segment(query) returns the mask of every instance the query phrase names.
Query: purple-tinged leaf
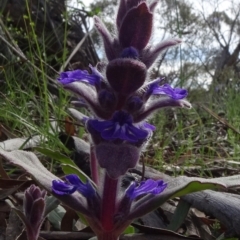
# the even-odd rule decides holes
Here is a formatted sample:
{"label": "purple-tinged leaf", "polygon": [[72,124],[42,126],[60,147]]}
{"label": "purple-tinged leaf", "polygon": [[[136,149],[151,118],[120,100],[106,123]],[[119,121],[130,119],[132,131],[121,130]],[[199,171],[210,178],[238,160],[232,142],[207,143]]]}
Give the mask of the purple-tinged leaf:
{"label": "purple-tinged leaf", "polygon": [[101,20],[101,19],[96,16],[94,18],[95,26],[102,37],[104,45],[105,52],[107,57],[109,61],[114,59],[118,57],[118,53],[120,49],[119,45],[116,39],[113,38]]}
{"label": "purple-tinged leaf", "polygon": [[154,100],[149,103],[145,108],[145,109],[140,112],[134,116],[133,122],[136,123],[143,121],[148,117],[150,116],[156,111],[163,108],[168,107],[175,107],[186,108],[190,109],[191,108],[191,104],[186,100],[176,100],[169,97],[161,97],[160,99]]}
{"label": "purple-tinged leaf", "polygon": [[119,7],[118,6],[118,11],[116,21],[117,29],[119,30],[123,19],[126,14],[127,10],[126,0],[120,0]]}
{"label": "purple-tinged leaf", "polygon": [[146,0],[126,0],[127,11],[128,10],[129,10],[133,8],[134,7],[136,7],[142,2],[148,3],[147,2]]}
{"label": "purple-tinged leaf", "polygon": [[32,209],[33,202],[34,200],[32,196],[29,191],[26,191],[24,195],[24,199],[23,206],[24,213],[28,220],[30,218]]}
{"label": "purple-tinged leaf", "polygon": [[149,8],[151,12],[155,12],[154,11],[156,7],[159,2],[159,0],[154,0],[149,4]]}
{"label": "purple-tinged leaf", "polygon": [[147,68],[151,67],[151,66],[155,61],[158,57],[161,52],[162,54],[162,52],[170,47],[176,46],[182,42],[180,39],[168,39],[170,40],[166,40],[149,49],[144,50],[141,57],[143,62],[146,64]]}
{"label": "purple-tinged leaf", "polygon": [[32,228],[35,228],[37,231],[37,228],[39,228],[42,222],[44,218],[45,208],[45,203],[44,199],[38,198],[40,199],[35,200],[32,206],[32,210],[31,215],[29,221],[31,224]]}
{"label": "purple-tinged leaf", "polygon": [[145,65],[141,62],[137,60],[131,59],[117,59],[112,61],[108,64],[106,73],[107,79],[112,88],[119,94],[126,96],[132,93],[140,88],[143,84],[146,78],[147,71]]}
{"label": "purple-tinged leaf", "polygon": [[142,3],[128,11],[127,15],[125,16],[119,31],[119,41],[122,47],[124,48],[131,47],[131,46],[139,50],[141,50],[145,48],[149,41],[151,36],[152,31],[152,27],[153,15],[149,10],[145,2],[142,2]]}
{"label": "purple-tinged leaf", "polygon": [[139,159],[140,155],[140,149],[134,146],[128,144],[124,144],[118,145],[111,143],[102,143],[96,146],[96,155],[98,159],[99,163],[99,165],[103,168],[105,168],[108,174],[111,178],[116,179],[123,175],[127,172],[128,169],[133,168],[135,167]]}
{"label": "purple-tinged leaf", "polygon": [[169,199],[172,198],[186,195],[187,194],[208,189],[215,189],[224,188],[228,185],[220,182],[216,179],[210,179],[198,178],[181,176],[176,178],[175,178],[168,182],[167,181],[168,186],[167,187],[161,194],[153,196],[151,195],[147,195],[143,197],[139,200],[133,203],[132,209],[130,215],[129,213],[128,219],[134,219],[146,214],[160,206]]}
{"label": "purple-tinged leaf", "polygon": [[97,99],[97,95],[93,88],[83,83],[79,82],[74,82],[64,86],[64,88],[76,94],[85,101],[88,106],[94,113],[95,114],[101,118],[105,118],[108,117],[109,113],[105,112],[99,104]]}
{"label": "purple-tinged leaf", "polygon": [[[55,180],[60,180],[60,179],[47,170],[42,164],[36,156],[36,155],[30,152],[20,151],[22,150],[16,150],[11,152],[7,152],[0,149],[0,156],[2,156],[5,160],[14,165],[18,166],[22,168],[27,172],[44,188],[49,192],[52,193],[52,181]],[[82,197],[80,193],[76,192],[74,194],[66,196],[58,196],[54,194],[56,198],[57,198],[64,203],[73,209],[82,213],[85,215],[89,215],[90,214],[86,206],[85,200],[83,196]]]}

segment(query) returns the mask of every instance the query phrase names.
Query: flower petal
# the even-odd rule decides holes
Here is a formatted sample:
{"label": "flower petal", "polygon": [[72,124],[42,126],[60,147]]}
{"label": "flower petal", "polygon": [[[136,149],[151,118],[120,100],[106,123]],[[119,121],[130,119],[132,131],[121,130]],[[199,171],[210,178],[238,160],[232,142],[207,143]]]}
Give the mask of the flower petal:
{"label": "flower petal", "polygon": [[94,86],[99,84],[101,79],[100,76],[94,73],[93,74],[89,74],[88,71],[84,70],[76,70],[72,71],[68,71],[60,73],[60,77],[58,79],[59,82],[64,85],[67,84],[77,81],[81,81],[84,82],[89,83],[89,84]]}
{"label": "flower petal", "polygon": [[132,117],[127,113],[123,111],[117,111],[113,116],[111,120],[107,121],[92,120],[88,120],[88,129],[91,134],[92,134],[96,131],[101,134],[101,137],[106,140],[113,140],[118,139],[125,140],[129,142],[138,142],[139,140],[143,140],[148,137],[149,132],[145,129],[139,128],[133,125],[132,122]]}
{"label": "flower petal", "polygon": [[55,194],[60,195],[68,195],[74,193],[77,189],[77,187],[72,185],[59,180],[53,180],[52,183],[52,190]]}
{"label": "flower petal", "polygon": [[72,184],[84,197],[88,198],[94,196],[96,192],[92,185],[88,182],[87,183],[83,183],[80,179],[76,174],[69,174],[71,175],[67,175],[66,178],[70,184]]}
{"label": "flower petal", "polygon": [[146,122],[145,121],[142,125],[143,128],[149,131],[155,131],[156,129],[156,127],[155,126],[150,124]]}
{"label": "flower petal", "polygon": [[166,84],[162,86],[155,86],[153,90],[152,89],[152,94],[155,95],[159,94],[166,95],[176,100],[182,99],[186,97],[188,94],[187,90],[179,88],[173,88],[168,84]]}
{"label": "flower petal", "polygon": [[126,191],[126,195],[133,200],[138,197],[141,196],[148,194],[152,194],[155,195],[159,194],[164,191],[164,190],[167,186],[167,183],[165,183],[161,180],[157,180],[157,181],[150,179],[147,180],[142,182],[137,187],[136,183],[132,183]]}

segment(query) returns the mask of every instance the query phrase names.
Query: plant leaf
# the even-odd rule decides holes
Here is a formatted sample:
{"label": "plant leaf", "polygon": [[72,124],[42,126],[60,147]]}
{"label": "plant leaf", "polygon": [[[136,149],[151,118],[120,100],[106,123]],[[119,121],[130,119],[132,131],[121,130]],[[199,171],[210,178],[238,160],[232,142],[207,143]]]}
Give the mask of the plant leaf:
{"label": "plant leaf", "polygon": [[16,150],[11,152],[7,152],[0,149],[0,156],[1,156],[6,160],[12,164],[13,164],[22,168],[30,174],[40,185],[57,198],[68,206],[70,202],[71,203],[70,207],[77,211],[81,212],[81,213],[86,215],[90,215],[89,211],[88,211],[84,197],[79,193],[77,191],[70,195],[55,195],[52,191],[52,181],[55,180],[60,180],[60,179],[47,170],[42,164],[36,156],[36,155],[30,152],[26,152],[21,150]]}
{"label": "plant leaf", "polygon": [[58,199],[53,196],[49,196],[49,198],[47,195],[45,202],[46,202],[46,206],[44,216],[48,215],[49,213],[59,206],[60,202]]}
{"label": "plant leaf", "polygon": [[85,182],[86,182],[87,178],[90,182],[91,180],[84,172],[80,170],[76,164],[69,158],[63,154],[62,154],[59,152],[52,151],[51,149],[45,148],[38,148],[40,147],[36,148],[35,149],[46,156],[50,157],[57,161],[61,163],[61,168],[62,166],[63,171],[66,175],[69,174],[77,174],[82,181]]}
{"label": "plant leaf", "polygon": [[133,209],[131,213],[130,214],[128,219],[134,219],[146,214],[147,213],[155,209],[171,198],[183,196],[187,194],[208,189],[213,189],[226,188],[226,185],[214,179],[192,178],[188,177],[180,176],[169,181],[168,184],[167,188],[159,195],[155,196],[153,196],[149,194],[144,197],[138,201],[133,205]]}
{"label": "plant leaf", "polygon": [[39,152],[46,156],[47,156],[61,163],[72,165],[77,167],[75,163],[69,158],[63,154],[59,152],[57,152],[47,148],[36,147],[35,149]]}
{"label": "plant leaf", "polygon": [[95,187],[95,183],[83,172],[77,167],[66,164],[62,164],[62,167],[63,171],[66,175],[69,174],[74,174],[78,175],[80,179],[84,182],[88,181],[87,180],[93,184]]}
{"label": "plant leaf", "polygon": [[26,228],[31,228],[30,224],[26,217],[23,213],[23,212],[16,208],[13,204],[9,199],[6,199],[5,201],[18,216],[24,224]]}
{"label": "plant leaf", "polygon": [[181,225],[185,219],[188,213],[191,206],[190,204],[182,200],[180,200],[174,213],[172,217],[172,219],[168,227],[168,229],[173,231],[177,231],[177,230]]}

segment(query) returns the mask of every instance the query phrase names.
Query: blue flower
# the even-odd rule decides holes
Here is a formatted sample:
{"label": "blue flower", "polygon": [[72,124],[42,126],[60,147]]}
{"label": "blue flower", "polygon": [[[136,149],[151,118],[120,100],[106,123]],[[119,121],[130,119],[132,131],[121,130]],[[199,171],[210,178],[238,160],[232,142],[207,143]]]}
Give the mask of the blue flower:
{"label": "blue flower", "polygon": [[164,191],[164,190],[167,186],[167,183],[165,183],[161,180],[153,181],[155,180],[149,179],[145,181],[143,181],[138,185],[135,183],[137,182],[133,182],[126,191],[126,195],[131,199],[133,200],[140,196],[148,194],[152,194],[155,195],[159,194]]}
{"label": "blue flower", "polygon": [[78,176],[74,174],[70,174],[65,177],[67,181],[68,182],[64,182],[60,180],[53,180],[52,183],[52,190],[55,194],[60,195],[68,195],[74,193],[75,191],[79,191],[84,197],[88,198],[94,196],[96,192],[92,185],[88,182],[87,183],[83,183]]}
{"label": "blue flower", "polygon": [[78,81],[89,83],[91,85],[95,86],[99,84],[101,80],[101,77],[94,68],[91,68],[93,73],[91,74],[87,73],[89,72],[85,70],[78,70],[62,72],[60,75],[60,78],[59,76],[58,81],[64,85],[67,84]]}
{"label": "blue flower", "polygon": [[146,122],[145,121],[142,125],[142,129],[143,128],[151,132],[156,130],[156,127],[155,126],[150,124]]}
{"label": "blue flower", "polygon": [[113,118],[110,120],[105,121],[93,120],[89,120],[87,123],[89,132],[92,133],[96,131],[100,133],[102,138],[106,140],[113,140],[118,139],[125,140],[129,142],[138,142],[139,140],[143,140],[147,138],[148,134],[149,134],[147,130],[141,129],[137,127],[135,127],[132,123],[133,121],[131,116],[126,112],[122,111],[119,111],[114,113]]}
{"label": "blue flower", "polygon": [[151,94],[156,95],[166,95],[175,100],[177,100],[185,98],[188,94],[187,90],[179,88],[173,88],[168,84],[162,85],[164,86],[160,86],[159,87],[158,82],[153,82],[155,83],[151,84],[148,91],[150,91]]}

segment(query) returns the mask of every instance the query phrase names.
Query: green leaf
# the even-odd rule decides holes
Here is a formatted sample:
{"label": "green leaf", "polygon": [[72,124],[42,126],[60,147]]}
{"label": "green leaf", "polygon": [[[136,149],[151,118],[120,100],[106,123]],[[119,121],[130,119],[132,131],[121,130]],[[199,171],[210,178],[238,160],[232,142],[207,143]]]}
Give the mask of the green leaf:
{"label": "green leaf", "polygon": [[49,198],[47,195],[46,200],[46,206],[44,216],[48,215],[49,213],[59,206],[60,202],[58,199],[53,196],[49,196]]}
{"label": "green leaf", "polygon": [[[201,191],[209,189],[218,189],[224,186],[222,186],[216,182],[216,183],[201,182],[195,181],[191,181],[187,186],[182,189],[180,189],[174,193],[172,197],[171,195],[171,198],[180,197],[190,193]],[[205,181],[207,181],[206,179]]]}
{"label": "green leaf", "polygon": [[92,180],[83,172],[77,167],[67,164],[62,164],[61,166],[63,171],[66,175],[69,174],[74,174],[78,175],[80,179],[84,182],[86,182],[88,180],[92,182]]}
{"label": "green leaf", "polygon": [[88,16],[91,17],[95,15],[97,15],[101,12],[101,8],[99,7],[97,7],[88,12]]}
{"label": "green leaf", "polygon": [[54,209],[54,210],[49,213],[47,217],[50,222],[54,227],[55,229],[60,230],[61,228],[61,222],[64,215],[65,215],[66,211],[61,205],[58,205],[58,207]]}
{"label": "green leaf", "polygon": [[47,148],[43,148],[37,147],[36,150],[44,155],[52,158],[60,163],[64,173],[67,175],[68,174],[74,174],[78,175],[80,179],[84,182],[86,182],[87,178],[90,182],[91,180],[84,172],[80,170],[76,164],[69,158],[63,154],[59,152],[57,152]]}
{"label": "green leaf", "polygon": [[129,225],[124,231],[124,234],[131,234],[135,233],[135,228],[133,226]]}
{"label": "green leaf", "polygon": [[59,152],[57,152],[47,148],[36,147],[35,150],[36,150],[44,155],[49,157],[61,163],[67,164],[77,167],[77,166],[70,158]]}
{"label": "green leaf", "polygon": [[89,225],[83,214],[79,213],[81,212],[76,212],[82,223],[86,225],[86,226],[90,226]]}
{"label": "green leaf", "polygon": [[191,205],[187,203],[187,202],[180,199],[180,200],[175,211],[171,221],[168,227],[168,229],[173,231],[177,231],[177,230],[181,225],[185,219],[188,213],[191,206]]}

